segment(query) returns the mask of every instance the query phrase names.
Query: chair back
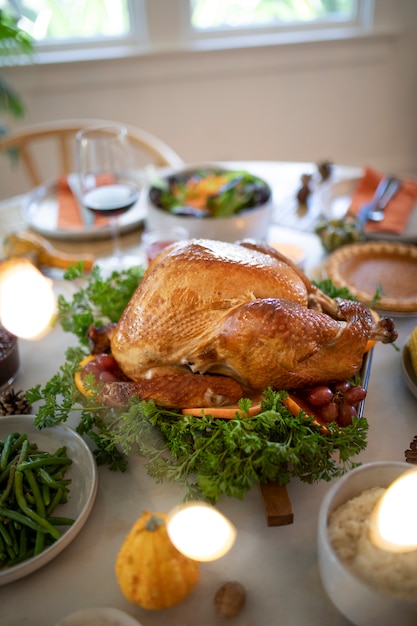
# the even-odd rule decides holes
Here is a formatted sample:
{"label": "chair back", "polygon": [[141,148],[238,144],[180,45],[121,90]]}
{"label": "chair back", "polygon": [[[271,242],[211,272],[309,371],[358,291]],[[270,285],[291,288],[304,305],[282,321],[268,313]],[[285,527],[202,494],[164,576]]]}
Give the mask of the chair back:
{"label": "chair back", "polygon": [[[75,136],[76,132],[88,126],[121,124],[114,121],[94,119],[71,120],[53,121],[41,124],[30,125],[12,132],[4,137],[0,138],[0,152],[15,151],[18,159],[18,163],[22,165],[27,179],[32,187],[36,187],[55,177],[73,172],[75,165]],[[148,131],[122,123],[127,129],[130,142],[133,148],[139,165],[145,165],[151,163],[160,166],[182,167],[184,161],[168,144]]]}

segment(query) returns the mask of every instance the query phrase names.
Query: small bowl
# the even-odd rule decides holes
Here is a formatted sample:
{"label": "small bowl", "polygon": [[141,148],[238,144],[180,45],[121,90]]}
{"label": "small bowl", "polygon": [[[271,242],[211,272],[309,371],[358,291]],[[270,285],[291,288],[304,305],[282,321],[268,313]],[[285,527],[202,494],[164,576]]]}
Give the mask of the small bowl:
{"label": "small bowl", "polygon": [[417,622],[417,600],[405,600],[383,592],[359,579],[337,556],[329,539],[328,526],[330,514],[340,506],[366,490],[376,486],[387,487],[402,474],[410,470],[409,464],[401,462],[376,462],[363,465],[351,471],[335,483],[328,492],[321,505],[318,523],[318,548],[319,570],[324,587],[330,599],[340,612],[356,626],[391,626],[398,623],[402,626],[415,626]]}
{"label": "small bowl", "polygon": [[[244,238],[265,239],[270,223],[272,211],[272,193],[268,184],[261,179],[248,173],[258,183],[253,198],[254,205],[250,208],[246,208],[230,216],[213,217],[209,212],[203,217],[200,211],[198,217],[196,211],[187,207],[177,207],[175,214],[164,208],[161,186],[155,184],[149,189],[148,200],[147,229],[152,229],[178,227],[184,228],[189,232],[190,238],[204,238],[232,242]],[[182,184],[186,182],[192,177],[201,173],[210,174],[228,174],[235,171],[212,165],[203,166],[194,168],[184,169],[163,178],[161,182],[171,190],[176,183]]]}

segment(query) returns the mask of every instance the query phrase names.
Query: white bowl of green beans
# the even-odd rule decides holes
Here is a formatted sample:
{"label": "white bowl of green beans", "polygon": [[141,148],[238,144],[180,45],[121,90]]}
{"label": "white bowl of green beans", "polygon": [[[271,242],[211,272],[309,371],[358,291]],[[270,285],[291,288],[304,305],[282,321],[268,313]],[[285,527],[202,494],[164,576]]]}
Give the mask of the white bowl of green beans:
{"label": "white bowl of green beans", "polygon": [[0,585],[6,584],[26,576],[55,558],[77,535],[85,523],[93,507],[97,490],[97,469],[93,455],[84,440],[68,426],[62,425],[41,429],[35,427],[33,415],[10,415],[0,419]]}

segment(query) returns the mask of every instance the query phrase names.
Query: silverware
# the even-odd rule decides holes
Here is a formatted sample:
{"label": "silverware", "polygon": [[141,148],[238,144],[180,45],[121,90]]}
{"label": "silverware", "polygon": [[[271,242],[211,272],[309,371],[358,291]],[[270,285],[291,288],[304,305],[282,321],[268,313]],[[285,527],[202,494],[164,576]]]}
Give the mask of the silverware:
{"label": "silverware", "polygon": [[401,187],[401,182],[394,176],[389,176],[382,179],[379,184],[371,201],[363,205],[359,210],[357,219],[363,227],[368,220],[371,221],[383,221],[385,209],[390,200],[394,197]]}

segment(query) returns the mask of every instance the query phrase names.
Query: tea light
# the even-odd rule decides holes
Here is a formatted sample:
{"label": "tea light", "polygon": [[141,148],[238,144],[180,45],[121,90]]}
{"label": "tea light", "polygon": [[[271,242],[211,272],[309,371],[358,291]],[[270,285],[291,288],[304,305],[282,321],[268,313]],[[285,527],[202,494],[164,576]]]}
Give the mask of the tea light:
{"label": "tea light", "polygon": [[[394,506],[401,506],[403,513],[398,515],[414,515],[413,511],[404,512],[403,503],[414,498],[415,482],[410,494],[411,474],[407,463],[381,462],[366,464],[351,471],[331,487],[320,508],[318,534],[319,569],[324,587],[329,597],[342,614],[357,626],[391,626],[397,622],[404,626],[415,626],[417,622],[417,551],[414,544],[416,532],[404,534],[405,542],[401,536],[404,532],[399,528],[390,533],[385,533],[386,521],[392,519],[392,513],[399,518],[392,510],[393,502],[392,497],[399,498]],[[378,544],[380,535],[384,536],[384,547]],[[346,526],[344,519],[347,515],[348,521]],[[401,482],[393,483],[401,477]]]}
{"label": "tea light", "polygon": [[417,550],[417,501],[415,497],[417,490],[417,470],[413,469],[404,474],[393,483],[386,491],[373,511],[370,522],[370,537],[373,544],[380,548],[389,552],[404,553]]}
{"label": "tea light", "polygon": [[39,339],[49,330],[56,314],[56,303],[51,281],[45,278],[37,268],[27,259],[16,258],[5,261],[0,264],[0,319],[3,326],[13,334],[24,339]]}
{"label": "tea light", "polygon": [[200,502],[186,504],[175,508],[169,515],[167,530],[171,541],[178,550],[187,557],[200,561],[212,561],[220,558],[228,552],[234,543],[236,535],[236,530],[229,520],[212,506]]}

